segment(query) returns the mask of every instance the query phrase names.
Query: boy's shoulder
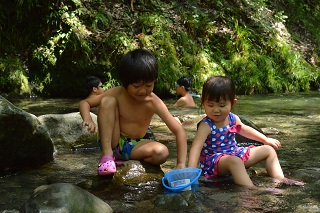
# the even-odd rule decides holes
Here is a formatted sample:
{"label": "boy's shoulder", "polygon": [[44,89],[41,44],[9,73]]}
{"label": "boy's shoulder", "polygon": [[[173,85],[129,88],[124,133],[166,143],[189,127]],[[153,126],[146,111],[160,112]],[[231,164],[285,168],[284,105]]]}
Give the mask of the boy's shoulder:
{"label": "boy's shoulder", "polygon": [[118,94],[124,92],[125,90],[126,89],[121,86],[117,86],[106,90],[104,93],[108,95]]}
{"label": "boy's shoulder", "polygon": [[155,93],[152,92],[150,95],[151,100],[157,104],[158,103],[164,103],[162,99],[158,97]]}

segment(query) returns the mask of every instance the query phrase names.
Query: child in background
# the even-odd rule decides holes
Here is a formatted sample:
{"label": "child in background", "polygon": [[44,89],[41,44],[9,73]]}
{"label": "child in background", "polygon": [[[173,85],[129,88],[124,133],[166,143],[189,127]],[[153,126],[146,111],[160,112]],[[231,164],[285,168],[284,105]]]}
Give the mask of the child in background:
{"label": "child in background", "polygon": [[100,78],[93,76],[89,76],[86,78],[86,82],[85,87],[87,96],[85,97],[89,98],[91,96],[99,95],[103,93],[104,91],[102,83]]}
{"label": "child in background", "polygon": [[[206,178],[212,178],[231,174],[235,183],[239,185],[246,186],[250,188],[256,188],[250,178],[246,170],[248,168],[255,165],[261,161],[265,161],[265,167],[268,175],[283,183],[291,185],[303,185],[304,183],[285,178],[277,156],[276,150],[282,145],[277,139],[269,138],[252,128],[242,123],[238,116],[232,113],[231,110],[237,102],[235,98],[235,87],[233,83],[229,78],[221,76],[214,76],[207,79],[203,86],[201,102],[205,109],[206,117],[201,120],[198,127],[197,132],[192,144],[189,156],[188,167],[197,167],[200,159],[200,166]],[[260,146],[238,147],[234,137],[236,133],[240,134],[247,138],[258,141],[265,145]]]}
{"label": "child in background", "polygon": [[90,132],[97,132],[97,127],[92,120],[89,112],[91,107],[99,106],[98,117],[97,116],[100,139],[102,147],[102,155],[99,161],[98,170],[98,175],[108,175],[116,172],[115,158],[126,160],[141,160],[155,165],[159,165],[165,162],[169,156],[169,152],[167,147],[161,143],[150,139],[143,139],[146,133],[154,113],[158,115],[176,137],[177,153],[177,163],[176,168],[185,168],[187,149],[187,137],[184,129],[170,113],[163,101],[159,97],[153,93],[154,84],[158,76],[158,65],[156,57],[150,51],[143,49],[136,49],[125,54],[121,62],[119,70],[119,75],[122,86],[118,86],[107,90],[103,93],[96,96],[92,96],[81,101],[79,109],[83,120],[83,126],[87,126]]}
{"label": "child in background", "polygon": [[177,95],[181,96],[173,106],[185,106],[192,107],[196,106],[195,102],[194,102],[193,98],[189,92],[191,88],[192,84],[191,79],[188,77],[182,77],[177,80],[176,91]]}

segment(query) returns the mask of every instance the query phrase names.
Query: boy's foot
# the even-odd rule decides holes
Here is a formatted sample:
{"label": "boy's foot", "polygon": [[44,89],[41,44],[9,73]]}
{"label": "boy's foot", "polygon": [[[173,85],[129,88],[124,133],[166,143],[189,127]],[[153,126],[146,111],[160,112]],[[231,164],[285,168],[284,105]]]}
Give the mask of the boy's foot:
{"label": "boy's foot", "polygon": [[111,155],[104,155],[100,158],[98,166],[98,175],[107,175],[114,174],[116,171],[116,165],[114,159],[115,158]]}
{"label": "boy's foot", "polygon": [[122,165],[125,161],[126,160],[116,159],[115,158],[115,162],[116,166]]}

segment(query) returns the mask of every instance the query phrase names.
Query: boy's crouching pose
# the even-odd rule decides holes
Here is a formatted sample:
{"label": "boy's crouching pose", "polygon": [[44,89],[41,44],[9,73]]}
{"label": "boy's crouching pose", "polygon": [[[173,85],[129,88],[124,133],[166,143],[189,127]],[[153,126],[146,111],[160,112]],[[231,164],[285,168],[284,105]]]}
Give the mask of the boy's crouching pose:
{"label": "boy's crouching pose", "polygon": [[159,165],[165,162],[169,155],[168,147],[159,142],[146,139],[142,139],[146,133],[149,125],[154,114],[158,115],[176,137],[177,153],[177,168],[185,168],[187,149],[187,140],[185,130],[175,119],[170,113],[161,99],[153,93],[154,84],[158,76],[158,70],[157,59],[150,51],[143,49],[136,49],[125,54],[121,62],[119,70],[119,74],[122,85],[109,89],[102,94],[85,99],[80,102],[80,112],[83,119],[83,125],[88,127],[89,132],[97,132],[97,127],[92,120],[90,113],[90,107],[99,106],[98,117],[98,123],[100,139],[102,147],[102,155],[99,161],[98,172],[99,175],[108,175],[116,172],[115,158],[125,160],[141,160],[152,164]]}

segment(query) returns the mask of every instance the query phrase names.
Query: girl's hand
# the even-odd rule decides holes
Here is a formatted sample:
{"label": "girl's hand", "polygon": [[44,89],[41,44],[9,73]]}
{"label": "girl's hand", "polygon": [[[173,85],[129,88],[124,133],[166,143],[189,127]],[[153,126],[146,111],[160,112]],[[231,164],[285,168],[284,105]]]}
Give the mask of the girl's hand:
{"label": "girl's hand", "polygon": [[280,149],[281,144],[277,139],[271,138],[266,138],[265,143],[267,145],[269,145],[272,146],[276,151],[279,147]]}
{"label": "girl's hand", "polygon": [[83,127],[87,126],[88,131],[91,133],[96,133],[98,132],[98,128],[96,124],[92,121],[83,121],[82,125]]}

